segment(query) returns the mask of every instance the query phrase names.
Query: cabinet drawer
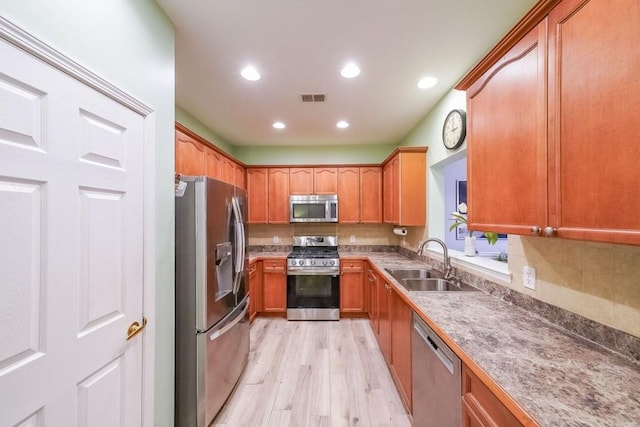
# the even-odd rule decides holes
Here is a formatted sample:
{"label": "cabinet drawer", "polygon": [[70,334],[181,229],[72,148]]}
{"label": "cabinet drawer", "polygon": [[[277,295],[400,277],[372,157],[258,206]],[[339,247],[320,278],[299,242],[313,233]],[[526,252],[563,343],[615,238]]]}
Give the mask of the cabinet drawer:
{"label": "cabinet drawer", "polygon": [[263,260],[263,271],[266,272],[284,272],[285,268],[286,260],[284,259],[267,259]]}
{"label": "cabinet drawer", "polygon": [[364,261],[360,260],[341,260],[340,263],[342,272],[363,272],[364,270]]}

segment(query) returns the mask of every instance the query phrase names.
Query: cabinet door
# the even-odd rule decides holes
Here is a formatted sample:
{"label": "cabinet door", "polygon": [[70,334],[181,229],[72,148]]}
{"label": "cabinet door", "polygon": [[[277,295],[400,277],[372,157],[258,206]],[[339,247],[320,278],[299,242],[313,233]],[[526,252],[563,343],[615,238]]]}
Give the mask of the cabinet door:
{"label": "cabinet door", "polygon": [[340,311],[344,313],[365,313],[364,277],[364,261],[358,260],[341,260],[340,293]]}
{"label": "cabinet door", "polygon": [[359,223],[360,219],[360,169],[356,167],[338,168],[338,215],[340,223]]}
{"label": "cabinet door", "polygon": [[379,280],[378,276],[376,272],[371,265],[369,265],[368,272],[368,277],[367,281],[369,286],[369,316],[371,321],[372,327],[377,337],[379,333],[379,294],[378,296],[379,288]]}
{"label": "cabinet door", "polygon": [[282,313],[286,312],[286,279],[285,260],[263,260],[263,311],[268,312],[273,312]]}
{"label": "cabinet door", "polygon": [[177,130],[175,132],[175,172],[185,175],[205,175],[205,158],[204,154],[205,150],[204,146],[192,138]]}
{"label": "cabinet door", "polygon": [[467,147],[467,194],[469,209],[468,220],[471,229],[521,234],[529,234],[532,226],[544,226],[546,220],[547,204],[546,200],[547,178],[545,78],[546,50],[546,23],[542,22],[506,54],[467,90],[468,122]]}
{"label": "cabinet door", "polygon": [[226,183],[233,184],[235,179],[235,162],[229,158],[223,155],[222,160],[221,180]]}
{"label": "cabinet door", "polygon": [[636,244],[640,244],[640,145],[637,138],[640,121],[640,42],[640,25],[638,0],[601,1],[565,0],[552,10],[549,16],[549,109],[550,189],[550,223],[561,237]]}
{"label": "cabinet door", "polygon": [[248,168],[247,173],[248,211],[248,223],[267,223],[268,219],[268,172],[267,168]]}
{"label": "cabinet door", "polygon": [[391,163],[386,163],[383,168],[383,219],[384,223],[391,223],[391,210],[392,190]]}
{"label": "cabinet door", "polygon": [[313,194],[314,183],[313,178],[313,168],[289,168],[289,194]]}
{"label": "cabinet door", "polygon": [[379,345],[387,363],[387,364],[391,365],[391,335],[390,300],[391,288],[382,277],[379,277],[378,294],[379,327],[378,336],[377,336]]}
{"label": "cabinet door", "polygon": [[283,223],[290,223],[289,210],[289,168],[268,168],[268,198],[269,202],[268,209],[268,222],[272,224]]}
{"label": "cabinet door", "polygon": [[262,297],[262,261],[254,261],[248,266],[249,290],[250,301],[249,312],[251,322],[256,315],[258,311],[262,311],[262,303],[261,305]]}
{"label": "cabinet door", "polygon": [[215,150],[211,149],[207,149],[205,153],[205,175],[212,178],[217,179],[221,179],[222,175],[222,161],[223,155]]}
{"label": "cabinet door", "polygon": [[391,334],[392,346],[392,368],[396,381],[399,385],[400,393],[406,405],[411,413],[412,395],[412,350],[411,346],[412,324],[412,310],[395,291],[391,291],[391,318],[392,330]]}
{"label": "cabinet door", "polygon": [[360,195],[360,223],[382,223],[382,171],[380,167],[359,167]]}
{"label": "cabinet door", "polygon": [[426,223],[426,154],[422,152],[399,153],[398,170],[398,181],[396,184],[398,203],[398,209],[397,216],[399,225],[412,226],[424,226]]}
{"label": "cabinet door", "polygon": [[237,187],[241,188],[246,189],[246,175],[245,168],[242,166],[236,163],[235,166],[235,174],[234,183]]}
{"label": "cabinet door", "polygon": [[314,168],[314,194],[337,194],[337,182],[338,172],[337,168],[333,167],[322,167],[318,168]]}
{"label": "cabinet door", "polygon": [[399,196],[400,198],[399,167],[399,157],[397,154],[390,162],[390,196],[391,200],[390,207],[390,223],[400,225],[400,220],[399,216],[400,210],[400,203]]}

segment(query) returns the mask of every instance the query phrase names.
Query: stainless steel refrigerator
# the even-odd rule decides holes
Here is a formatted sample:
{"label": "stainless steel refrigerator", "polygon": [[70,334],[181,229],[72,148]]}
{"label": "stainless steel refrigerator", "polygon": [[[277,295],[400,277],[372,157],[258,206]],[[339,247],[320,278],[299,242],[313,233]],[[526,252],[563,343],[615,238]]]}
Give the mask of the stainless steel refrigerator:
{"label": "stainless steel refrigerator", "polygon": [[249,329],[247,284],[245,270],[247,240],[243,220],[246,216],[246,191],[210,178],[182,176],[176,188],[175,219],[176,228],[175,339],[175,426],[204,427],[209,425],[233,390],[247,362],[249,349]]}

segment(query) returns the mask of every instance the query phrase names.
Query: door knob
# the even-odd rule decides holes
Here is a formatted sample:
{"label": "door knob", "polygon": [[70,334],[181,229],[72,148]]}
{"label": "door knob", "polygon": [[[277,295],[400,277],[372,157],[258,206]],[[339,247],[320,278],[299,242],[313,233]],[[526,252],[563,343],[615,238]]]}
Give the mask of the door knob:
{"label": "door knob", "polygon": [[541,228],[537,226],[532,226],[530,230],[532,234],[536,235],[540,235],[541,231]]}
{"label": "door knob", "polygon": [[557,229],[553,227],[549,226],[546,226],[544,230],[544,234],[549,237],[553,236],[556,233]]}
{"label": "door knob", "polygon": [[146,327],[147,323],[147,318],[143,317],[142,321],[142,325],[139,324],[139,322],[135,321],[130,325],[127,331],[127,340],[129,340],[139,333]]}

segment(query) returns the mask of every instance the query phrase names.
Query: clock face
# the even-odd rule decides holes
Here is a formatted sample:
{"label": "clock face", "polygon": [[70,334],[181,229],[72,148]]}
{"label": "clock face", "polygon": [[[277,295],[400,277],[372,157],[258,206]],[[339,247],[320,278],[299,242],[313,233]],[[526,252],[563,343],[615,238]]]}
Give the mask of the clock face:
{"label": "clock face", "polygon": [[462,110],[452,110],[447,116],[444,122],[442,136],[444,145],[448,149],[454,149],[459,147],[462,143],[466,135],[466,113]]}

